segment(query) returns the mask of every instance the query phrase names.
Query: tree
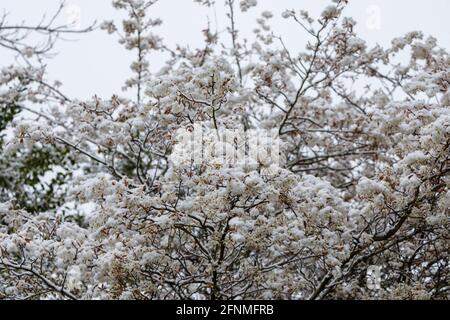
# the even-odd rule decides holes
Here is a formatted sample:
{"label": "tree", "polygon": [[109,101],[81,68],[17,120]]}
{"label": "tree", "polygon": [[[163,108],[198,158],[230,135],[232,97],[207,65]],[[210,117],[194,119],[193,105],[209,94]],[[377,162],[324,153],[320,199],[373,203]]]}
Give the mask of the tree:
{"label": "tree", "polygon": [[[0,296],[5,298],[106,299],[329,299],[447,299],[449,294],[450,112],[450,57],[433,39],[417,31],[393,40],[390,48],[370,47],[354,33],[355,20],[342,16],[347,1],[333,1],[317,19],[302,11],[286,10],[282,16],[311,38],[303,52],[294,54],[270,28],[272,13],[265,11],[257,21],[256,40],[250,45],[238,32],[237,16],[257,5],[255,0],[227,0],[228,40],[206,28],[204,49],[170,48],[153,31],[162,21],[149,16],[156,1],[114,0],[113,6],[128,13],[120,29],[112,20],[101,24],[104,30],[119,37],[121,43],[138,56],[131,66],[134,76],[124,84],[134,98],[116,95],[109,99],[94,98],[90,101],[74,101],[43,81],[44,72],[33,69],[9,68],[2,70],[1,85],[10,89],[1,92],[3,122],[7,121],[14,132],[2,152],[11,169],[25,164],[35,178],[43,174],[42,168],[22,157],[38,147],[49,160],[44,172],[60,161],[65,177],[56,182],[67,194],[46,193],[40,206],[29,206],[17,189],[22,180],[11,180],[10,192],[0,207]],[[26,107],[39,116],[38,121],[16,118],[29,102],[59,107],[47,111]],[[169,56],[161,72],[150,73],[149,62],[155,50]],[[380,290],[367,285],[367,270],[376,265],[383,271]],[[60,209],[70,203],[87,204],[76,219]],[[208,7],[212,1],[195,1]],[[49,26],[43,31],[49,36],[53,29]]]}

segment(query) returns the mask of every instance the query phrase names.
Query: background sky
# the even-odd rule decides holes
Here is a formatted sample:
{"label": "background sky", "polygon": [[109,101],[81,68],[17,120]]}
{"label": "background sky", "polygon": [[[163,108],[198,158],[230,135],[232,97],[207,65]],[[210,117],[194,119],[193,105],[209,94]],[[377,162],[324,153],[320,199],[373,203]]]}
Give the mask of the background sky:
{"label": "background sky", "polygon": [[[48,62],[48,77],[52,80],[59,80],[63,83],[62,91],[72,98],[89,99],[95,94],[108,99],[113,94],[123,94],[121,88],[124,82],[131,74],[129,65],[135,56],[117,43],[117,38],[101,30],[97,30],[91,33],[71,36],[69,41],[59,42],[56,48],[57,56]],[[388,45],[393,38],[414,30],[422,30],[424,34],[436,37],[440,46],[450,50],[450,20],[447,16],[450,12],[450,0],[351,0],[343,15],[353,17],[358,23],[356,30],[359,36],[364,39],[371,45],[378,43],[383,46]],[[189,44],[191,48],[203,46],[203,36],[201,32],[210,20],[212,30],[222,31],[228,26],[225,14],[224,0],[216,0],[216,5],[208,10],[190,0],[160,0],[151,10],[151,16],[160,18],[165,22],[155,32],[165,39],[165,43],[172,48],[177,44]],[[252,30],[256,27],[255,19],[259,17],[262,11],[269,10],[275,14],[271,24],[275,33],[282,36],[289,49],[295,52],[302,50],[308,37],[294,22],[280,18],[285,9],[308,10],[313,18],[318,15],[332,0],[258,0],[259,6],[245,13],[236,10],[237,20],[237,27],[241,30],[240,37],[253,38]],[[79,27],[85,27],[95,21],[113,20],[120,22],[125,12],[117,11],[111,6],[111,0],[66,0],[67,7],[59,22],[71,22],[76,19]],[[29,24],[37,23],[45,12],[49,15],[57,9],[59,0],[0,0],[0,10],[9,13],[8,19],[10,24],[25,21]],[[0,49],[0,67],[14,61],[10,52]],[[149,59],[154,71],[163,65],[163,57],[155,55]]]}

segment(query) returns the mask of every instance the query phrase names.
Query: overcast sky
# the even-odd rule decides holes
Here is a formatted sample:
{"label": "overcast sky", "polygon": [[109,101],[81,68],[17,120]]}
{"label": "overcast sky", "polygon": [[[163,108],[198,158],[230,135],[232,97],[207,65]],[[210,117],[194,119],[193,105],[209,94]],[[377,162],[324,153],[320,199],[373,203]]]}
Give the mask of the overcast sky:
{"label": "overcast sky", "polygon": [[[115,93],[120,93],[124,80],[130,76],[129,64],[134,57],[119,45],[114,36],[107,35],[104,31],[98,30],[70,38],[77,41],[60,42],[57,47],[58,55],[48,63],[48,75],[53,80],[63,81],[63,91],[73,98],[87,99],[96,94],[106,99]],[[372,44],[388,45],[391,39],[413,30],[421,30],[427,35],[432,35],[437,38],[440,46],[450,49],[450,20],[447,16],[450,12],[450,0],[351,0],[344,15],[353,17],[358,23],[357,31],[360,37]],[[188,44],[192,47],[200,47],[203,43],[201,30],[205,28],[209,17],[212,28],[220,31],[225,29],[227,25],[225,15],[224,0],[216,0],[217,4],[210,10],[196,4],[191,0],[161,0],[153,8],[152,16],[161,18],[164,22],[163,26],[159,27],[158,34],[164,38],[166,44],[172,47],[177,43]],[[293,23],[280,17],[284,9],[304,9],[310,11],[312,16],[318,15],[324,7],[332,2],[329,0],[258,0],[260,6],[245,13],[238,13],[237,27],[242,30],[240,36],[252,39],[252,30],[256,25],[254,21],[262,11],[268,10],[273,12],[275,16],[272,22],[274,32],[283,37],[289,48],[294,52],[302,49],[307,38],[303,31]],[[62,18],[68,21],[79,18],[79,26],[84,27],[96,20],[100,22],[111,19],[120,21],[124,14],[113,9],[110,0],[66,0],[68,6]],[[26,21],[30,24],[36,23],[46,11],[50,15],[58,6],[59,0],[0,0],[0,10],[8,12],[10,22]],[[0,67],[11,61],[11,54],[0,49]],[[164,63],[162,57],[156,56],[149,59],[154,71]]]}

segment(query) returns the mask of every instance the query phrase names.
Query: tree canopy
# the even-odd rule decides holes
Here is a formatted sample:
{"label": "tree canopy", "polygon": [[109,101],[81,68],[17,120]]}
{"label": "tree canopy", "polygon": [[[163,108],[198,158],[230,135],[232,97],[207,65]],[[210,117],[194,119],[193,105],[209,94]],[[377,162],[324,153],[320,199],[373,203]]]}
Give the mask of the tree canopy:
{"label": "tree canopy", "polygon": [[[0,23],[0,46],[15,53],[21,62],[0,68],[0,299],[445,299],[449,298],[450,128],[450,57],[434,38],[417,30],[392,40],[390,47],[370,46],[354,32],[355,20],[345,16],[346,0],[333,1],[317,18],[302,10],[285,10],[282,20],[310,38],[303,52],[293,52],[271,28],[272,13],[266,10],[256,22],[253,41],[239,34],[237,19],[258,4],[256,0],[225,0],[229,27],[221,35],[208,26],[204,31],[204,48],[198,49],[183,46],[169,47],[157,33],[161,20],[155,17],[154,0],[113,0],[113,6],[127,15],[123,22],[105,21],[100,27],[137,55],[131,64],[132,78],[123,80],[126,93],[83,101],[60,92],[59,84],[48,83],[45,62],[50,59],[54,42],[66,33],[89,33],[95,26],[80,31],[56,24],[53,18],[36,26],[10,25],[5,16]],[[372,265],[381,268],[380,288],[367,286],[367,272]],[[151,72],[152,53],[163,52],[168,59],[159,72]],[[28,41],[35,33],[47,40],[32,46]],[[212,1],[197,1],[201,6],[210,6]]]}

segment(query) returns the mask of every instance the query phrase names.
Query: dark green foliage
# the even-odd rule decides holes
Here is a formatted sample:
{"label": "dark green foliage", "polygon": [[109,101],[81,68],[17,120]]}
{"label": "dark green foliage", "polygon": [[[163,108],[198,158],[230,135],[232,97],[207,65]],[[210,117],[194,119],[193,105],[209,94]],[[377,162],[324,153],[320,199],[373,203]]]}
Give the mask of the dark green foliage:
{"label": "dark green foliage", "polygon": [[[54,172],[55,166],[60,166],[67,169],[72,163],[68,149],[49,145],[45,145],[36,144],[30,149],[24,147],[17,152],[7,155],[3,152],[8,125],[21,110],[15,105],[0,105],[0,202],[12,201],[18,206],[30,212],[40,212],[54,209],[63,204],[65,196],[65,182],[70,177],[71,173],[65,169],[61,172]],[[46,179],[42,178],[47,174]]]}

